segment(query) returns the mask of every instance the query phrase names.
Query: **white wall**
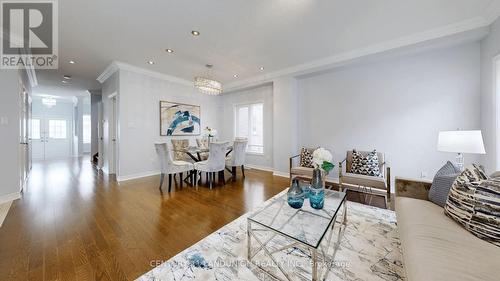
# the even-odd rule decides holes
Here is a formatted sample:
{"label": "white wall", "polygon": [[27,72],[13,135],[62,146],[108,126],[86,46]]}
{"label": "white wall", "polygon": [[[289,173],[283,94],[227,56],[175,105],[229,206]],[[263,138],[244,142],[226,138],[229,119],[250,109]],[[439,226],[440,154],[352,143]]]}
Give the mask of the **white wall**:
{"label": "white wall", "polygon": [[83,115],[91,115],[91,107],[90,94],[88,94],[84,96],[77,96],[77,104],[74,108],[75,112],[75,116],[74,125],[76,134],[75,135],[75,147],[74,152],[75,150],[74,156],[80,156],[84,154],[89,154],[91,150],[91,143],[83,143]]}
{"label": "white wall", "polygon": [[[308,147],[323,146],[333,151],[335,161],[342,160],[349,149],[368,150],[376,149],[386,154],[394,176],[419,178],[424,171],[431,178],[437,170],[449,159],[454,160],[455,155],[436,151],[437,137],[439,130],[470,129],[479,129],[481,125],[480,100],[480,43],[470,44],[428,52],[407,57],[394,58],[370,64],[347,67],[316,76],[300,79],[298,83],[300,116],[299,120],[299,145]],[[466,162],[478,161],[478,156],[466,155]],[[336,177],[337,171],[332,173]]]}
{"label": "white wall", "polygon": [[90,94],[91,102],[91,121],[92,127],[91,136],[90,155],[92,156],[98,152],[99,146],[98,132],[99,124],[100,121],[98,111],[99,113],[99,107],[102,102],[102,94],[101,90],[89,90]]}
{"label": "white wall", "polygon": [[223,112],[222,123],[218,123],[218,127],[214,127],[219,131],[219,139],[224,140],[231,140],[235,138],[234,129],[235,123],[234,108],[237,105],[264,102],[264,151],[263,155],[247,154],[246,157],[246,164],[253,166],[266,169],[273,169],[273,89],[272,84],[267,84],[265,85],[250,89],[231,93],[221,96],[220,101],[223,107]]}
{"label": "white wall", "polygon": [[[91,150],[91,143],[83,143],[83,115],[91,115],[91,101],[90,94],[86,96],[84,96],[81,100],[81,101],[79,99],[79,111],[81,109],[81,116],[79,113],[79,119],[78,121],[80,129],[79,130],[80,138],[79,145],[81,145],[80,155],[83,154],[90,154]],[[93,133],[91,128],[91,134]],[[81,103],[81,107],[80,106],[80,102]]]}
{"label": "white wall", "polygon": [[[124,70],[119,70],[119,167],[118,178],[123,179],[156,173],[160,170],[153,142],[160,141],[170,142],[172,137],[160,137],[159,124],[159,100],[201,105],[201,128],[208,126],[217,128],[217,124],[221,124],[218,112],[222,112],[222,107],[218,102],[220,98],[201,94],[191,86],[171,82],[142,74]],[[196,145],[195,139],[200,136],[188,137],[192,145]],[[105,91],[103,87],[103,96]]]}
{"label": "white wall", "polygon": [[487,153],[483,158],[484,164],[488,172],[492,172],[495,170],[500,170],[500,149],[497,144],[500,140],[500,132],[497,127],[500,122],[496,121],[497,117],[498,105],[500,102],[493,89],[494,85],[493,74],[494,69],[493,64],[493,57],[500,55],[500,19],[497,19],[490,28],[491,30],[489,36],[481,41],[481,110],[482,128],[484,137],[486,153]]}
{"label": "white wall", "polygon": [[284,175],[289,172],[289,157],[298,153],[298,136],[303,133],[299,131],[299,119],[310,117],[308,116],[299,116],[297,79],[291,77],[283,77],[273,80],[273,99],[273,141],[274,145],[273,158],[273,166],[276,174],[280,174]]}

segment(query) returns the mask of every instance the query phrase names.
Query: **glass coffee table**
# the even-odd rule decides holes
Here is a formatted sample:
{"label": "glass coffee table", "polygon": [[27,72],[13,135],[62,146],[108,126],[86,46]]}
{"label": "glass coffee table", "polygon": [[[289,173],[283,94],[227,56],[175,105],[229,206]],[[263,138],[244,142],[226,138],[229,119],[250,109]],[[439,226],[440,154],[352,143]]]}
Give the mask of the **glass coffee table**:
{"label": "glass coffee table", "polygon": [[[325,190],[324,208],[320,210],[311,208],[308,198],[301,209],[293,209],[288,205],[286,193],[262,209],[249,216],[247,220],[247,246],[248,260],[253,264],[277,279],[286,280],[304,279],[304,276],[309,276],[313,281],[325,279],[334,263],[334,259],[346,226],[347,218],[346,193],[329,190]],[[305,262],[294,264],[293,258],[298,255],[291,255],[291,251],[298,251],[303,261],[306,257],[308,261],[307,266],[311,269],[303,269]],[[296,271],[298,266],[301,270],[300,279],[289,271]],[[330,248],[334,231],[337,235],[334,246]],[[257,248],[251,245],[255,240]],[[334,228],[338,224],[338,231]]]}

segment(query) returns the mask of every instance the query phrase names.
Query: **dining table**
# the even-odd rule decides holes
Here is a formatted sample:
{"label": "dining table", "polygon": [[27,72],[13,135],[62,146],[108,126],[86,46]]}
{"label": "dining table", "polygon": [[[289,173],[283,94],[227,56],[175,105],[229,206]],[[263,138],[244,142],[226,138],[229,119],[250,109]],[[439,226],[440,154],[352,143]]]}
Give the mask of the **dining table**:
{"label": "dining table", "polygon": [[[210,152],[209,148],[206,148],[194,146],[189,146],[191,147],[173,149],[172,151],[177,152],[186,153],[192,160],[196,162],[200,162],[203,161],[202,154],[206,154]],[[226,157],[232,152],[233,148],[232,146],[229,146],[227,151],[226,153]]]}
{"label": "dining table", "polygon": [[[188,146],[190,147],[180,148],[175,148],[171,150],[174,152],[179,152],[187,154],[194,162],[199,162],[203,161],[202,155],[204,154],[208,154],[210,151],[210,149],[196,146]],[[233,147],[229,146],[226,153],[226,157],[233,151]],[[183,180],[182,178],[183,181],[189,184],[190,175],[187,175]],[[200,176],[199,177],[199,181],[201,184],[201,172],[199,172]]]}

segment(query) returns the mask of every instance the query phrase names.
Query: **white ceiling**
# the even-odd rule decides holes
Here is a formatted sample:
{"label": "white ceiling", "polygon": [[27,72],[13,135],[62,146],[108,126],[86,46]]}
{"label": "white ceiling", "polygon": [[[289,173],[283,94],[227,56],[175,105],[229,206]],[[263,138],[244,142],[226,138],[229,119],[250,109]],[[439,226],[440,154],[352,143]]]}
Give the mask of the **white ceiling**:
{"label": "white ceiling", "polygon": [[65,80],[62,76],[61,72],[57,70],[45,70],[41,71],[37,71],[36,74],[38,82],[38,86],[33,88],[33,94],[36,96],[44,96],[46,95],[62,97],[72,97],[85,96],[89,94],[86,90],[100,89],[99,83],[93,79],[87,79],[77,76],[72,76],[72,79],[68,80],[66,84],[62,83],[63,80]]}
{"label": "white ceiling", "polygon": [[[487,18],[499,0],[285,0],[115,0],[86,0],[82,1],[59,1],[59,44],[60,66],[59,75],[68,74],[93,81],[114,60],[189,80],[194,76],[205,72],[204,67],[206,63],[214,64],[213,76],[225,83],[232,83],[329,57],[419,33],[431,31],[449,25]],[[199,30],[202,34],[196,38],[190,34],[191,30]],[[155,65],[145,64],[148,59],[155,60]],[[166,48],[174,49],[174,54],[165,53]],[[68,63],[71,58],[77,62],[74,66]],[[258,69],[262,66],[266,67],[264,71]],[[57,76],[56,82],[62,80]],[[46,82],[42,77],[41,84]]]}

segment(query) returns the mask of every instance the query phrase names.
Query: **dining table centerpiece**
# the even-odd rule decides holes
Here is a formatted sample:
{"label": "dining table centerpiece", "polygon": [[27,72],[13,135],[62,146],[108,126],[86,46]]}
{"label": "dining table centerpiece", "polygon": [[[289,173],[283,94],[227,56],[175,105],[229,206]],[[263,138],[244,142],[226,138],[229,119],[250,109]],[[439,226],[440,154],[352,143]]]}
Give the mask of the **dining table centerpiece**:
{"label": "dining table centerpiece", "polygon": [[207,127],[204,129],[203,134],[208,140],[208,144],[209,143],[213,142],[214,139],[217,135],[217,130],[213,128]]}
{"label": "dining table centerpiece", "polygon": [[313,158],[312,160],[314,168],[313,172],[313,176],[309,193],[309,198],[311,207],[315,209],[322,209],[324,204],[324,183],[323,179],[335,166],[332,162],[333,157],[330,151],[324,148],[320,147],[312,153]]}

